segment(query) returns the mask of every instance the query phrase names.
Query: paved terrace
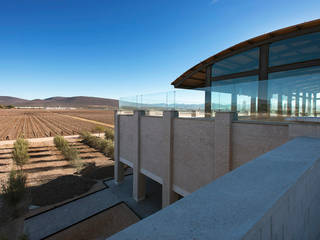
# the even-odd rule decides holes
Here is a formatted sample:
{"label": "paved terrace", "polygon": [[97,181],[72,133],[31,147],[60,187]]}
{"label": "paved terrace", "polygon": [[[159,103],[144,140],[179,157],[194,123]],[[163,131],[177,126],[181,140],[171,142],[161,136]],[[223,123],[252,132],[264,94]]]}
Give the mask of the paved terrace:
{"label": "paved terrace", "polygon": [[165,239],[169,240],[204,239],[290,239],[320,239],[320,190],[319,186],[320,176],[320,139],[316,138],[298,137],[219,178],[215,181],[149,217],[112,236],[109,240],[140,239]]}

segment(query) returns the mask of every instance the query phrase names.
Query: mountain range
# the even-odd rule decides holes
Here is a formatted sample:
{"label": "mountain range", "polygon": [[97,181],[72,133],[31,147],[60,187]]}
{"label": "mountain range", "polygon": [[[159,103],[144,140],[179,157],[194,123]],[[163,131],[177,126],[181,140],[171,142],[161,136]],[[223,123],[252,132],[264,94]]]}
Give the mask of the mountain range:
{"label": "mountain range", "polygon": [[13,105],[17,107],[70,107],[81,108],[79,107],[86,108],[117,108],[119,104],[118,100],[105,98],[91,97],[84,96],[66,97],[54,97],[43,99],[39,99],[29,100],[8,96],[0,96],[0,105]]}

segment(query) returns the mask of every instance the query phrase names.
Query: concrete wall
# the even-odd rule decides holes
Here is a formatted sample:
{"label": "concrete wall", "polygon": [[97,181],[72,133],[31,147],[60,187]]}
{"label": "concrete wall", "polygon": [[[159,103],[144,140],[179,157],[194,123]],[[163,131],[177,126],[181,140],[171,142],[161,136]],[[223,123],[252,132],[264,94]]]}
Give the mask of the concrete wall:
{"label": "concrete wall", "polygon": [[269,239],[273,240],[278,239],[306,239],[311,240],[320,238],[320,190],[319,186],[320,178],[320,139],[314,138],[299,137],[241,166],[166,208],[109,238],[118,240],[125,239],[173,239],[177,240],[200,239],[219,239],[223,240],[238,239],[256,240]]}
{"label": "concrete wall", "polygon": [[132,154],[136,151],[135,147],[136,141],[135,136],[137,129],[137,125],[135,121],[133,116],[131,116],[123,115],[119,117],[119,152],[120,158],[122,158],[130,162],[134,162],[134,157],[133,159]]}
{"label": "concrete wall", "polygon": [[[162,180],[166,174],[165,170],[166,160],[165,154],[166,148],[166,143],[164,142],[165,126],[163,122],[163,118],[159,117],[149,117],[145,116],[141,118],[141,143],[140,148],[141,146],[141,168],[155,175],[152,179],[162,184],[163,180]],[[160,182],[158,178],[161,178]]]}
{"label": "concrete wall", "polygon": [[173,179],[174,189],[180,188],[190,193],[211,182],[213,177],[214,160],[213,162],[214,154],[214,121],[201,119],[174,119],[174,145]]}
{"label": "concrete wall", "polygon": [[320,124],[304,123],[286,123],[251,121],[238,121],[233,113],[221,112],[216,113],[215,119],[196,118],[192,119],[178,118],[176,112],[165,112],[163,117],[144,116],[143,112],[136,111],[134,116],[118,115],[116,125],[116,150],[120,153],[115,155],[117,174],[121,176],[117,162],[122,162],[131,166],[139,177],[134,178],[137,186],[135,189],[136,199],[144,199],[144,190],[139,191],[138,186],[143,186],[143,175],[147,176],[163,185],[163,206],[167,206],[176,199],[174,193],[186,196],[217,178],[242,165],[298,136],[305,136],[320,137]]}
{"label": "concrete wall", "polygon": [[274,123],[252,122],[234,122],[232,125],[232,169],[234,169],[249,161],[254,159],[259,156],[281,145],[288,141],[288,124]]}

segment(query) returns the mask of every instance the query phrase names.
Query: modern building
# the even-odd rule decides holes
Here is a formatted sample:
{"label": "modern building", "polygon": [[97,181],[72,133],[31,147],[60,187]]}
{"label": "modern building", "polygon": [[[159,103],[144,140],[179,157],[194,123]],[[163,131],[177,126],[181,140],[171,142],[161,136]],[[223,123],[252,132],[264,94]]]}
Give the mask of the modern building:
{"label": "modern building", "polygon": [[[253,38],[231,47],[205,60],[188,70],[172,83],[175,88],[196,89],[205,88],[206,93],[205,102],[205,111],[210,117],[212,111],[220,110],[238,112],[247,112],[250,116],[262,115],[266,117],[275,116],[316,116],[320,106],[319,84],[320,68],[320,43],[319,20],[313,21],[282,29]],[[216,107],[220,101],[222,102],[220,109]],[[220,100],[216,99],[219,94]]]}
{"label": "modern building", "polygon": [[[253,199],[261,188],[266,190],[261,195],[275,199],[273,204],[287,196],[280,208],[273,209],[276,205],[271,205],[272,212],[282,211],[289,201],[295,202],[298,195],[293,195],[293,201],[287,193],[295,184],[300,175],[292,172],[288,166],[288,171],[277,171],[277,164],[282,167],[290,157],[310,155],[310,159],[320,159],[320,151],[310,145],[314,144],[311,140],[309,147],[302,147],[307,140],[296,138],[302,136],[320,138],[320,125],[318,116],[320,112],[320,19],[279,30],[245,41],[227,49],[205,60],[188,70],[173,82],[174,87],[204,91],[205,118],[186,118],[179,116],[179,112],[174,110],[164,111],[162,116],[153,116],[142,110],[137,110],[132,114],[115,114],[115,180],[119,185],[123,179],[123,165],[127,165],[133,168],[133,197],[138,201],[146,197],[145,178],[150,178],[162,185],[162,203],[163,208],[186,196],[195,199],[192,203],[186,199],[177,202],[174,206],[152,218],[156,222],[161,220],[160,216],[171,216],[170,209],[179,215],[184,207],[192,211],[202,203],[209,205],[202,208],[215,209],[204,196],[212,196],[213,205],[216,197],[236,211],[235,206],[227,201],[235,201],[236,191],[242,199]],[[310,212],[315,206],[310,203],[316,199],[302,201],[301,213],[306,214],[304,221],[311,221]],[[278,224],[285,228],[287,223],[282,218],[276,223],[263,221],[267,229],[278,229]],[[234,193],[221,191],[225,185],[232,188],[240,184],[242,189],[249,185],[253,190],[248,189],[242,193],[238,188]],[[251,175],[253,165],[262,179],[249,178],[245,177],[237,182],[235,177]],[[264,180],[269,176],[278,181],[283,181],[283,185],[266,186]],[[267,209],[257,208],[257,212],[261,211],[262,216],[267,216]],[[268,166],[262,163],[269,160],[275,164]],[[210,191],[216,191],[226,198],[221,198]],[[301,171],[305,165],[296,162]],[[299,216],[287,213],[288,218]],[[261,207],[267,204],[261,199]],[[210,212],[219,217],[221,213]],[[261,221],[262,217],[251,221]],[[249,235],[253,239],[263,239]],[[286,183],[286,179],[290,179],[291,183]],[[181,222],[190,221],[182,218]],[[198,210],[203,214],[207,211]],[[240,201],[237,205],[245,204]],[[251,165],[245,163],[253,161]]]}

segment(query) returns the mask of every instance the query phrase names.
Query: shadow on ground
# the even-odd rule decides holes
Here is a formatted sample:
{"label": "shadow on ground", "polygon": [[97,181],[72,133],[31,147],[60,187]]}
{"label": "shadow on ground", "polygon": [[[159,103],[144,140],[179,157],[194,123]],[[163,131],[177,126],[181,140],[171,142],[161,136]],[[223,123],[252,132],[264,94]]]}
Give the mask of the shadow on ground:
{"label": "shadow on ground", "polygon": [[87,192],[97,182],[92,179],[88,179],[80,176],[72,175],[65,175],[67,176],[62,176],[55,179],[39,186],[31,187],[29,188],[31,193],[32,201],[32,205],[43,206],[49,205],[61,202],[68,199],[72,198]]}
{"label": "shadow on ground", "polygon": [[98,167],[94,164],[96,163],[88,163],[85,168],[81,170],[79,174],[83,177],[92,179],[101,180],[114,177],[114,167],[113,165],[109,166],[100,166]]}

